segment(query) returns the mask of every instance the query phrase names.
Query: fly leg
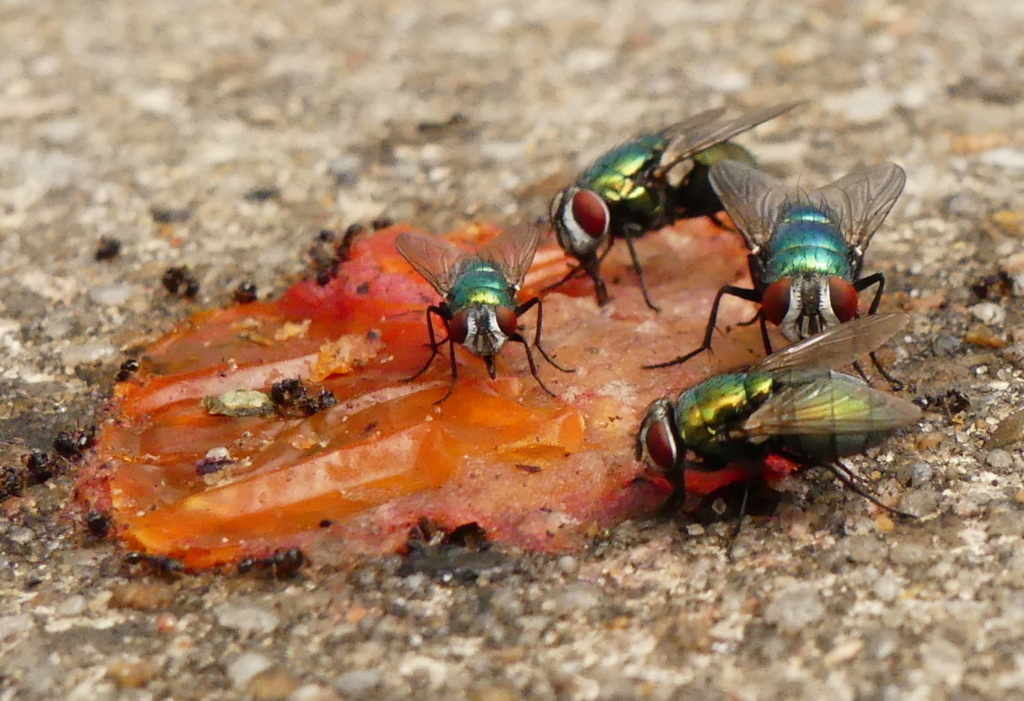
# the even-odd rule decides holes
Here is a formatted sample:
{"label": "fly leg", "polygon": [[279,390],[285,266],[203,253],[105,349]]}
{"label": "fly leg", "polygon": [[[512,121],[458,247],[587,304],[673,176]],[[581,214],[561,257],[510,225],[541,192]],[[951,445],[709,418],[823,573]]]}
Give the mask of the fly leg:
{"label": "fly leg", "polygon": [[891,514],[916,519],[915,515],[898,510],[883,503],[874,495],[858,483],[863,480],[838,459],[825,465],[840,482],[850,490]]}
{"label": "fly leg", "polygon": [[735,526],[730,537],[726,553],[726,558],[731,561],[735,546],[740,534],[746,513],[750,488],[749,480],[744,482],[743,489],[743,494]]}
{"label": "fly leg", "polygon": [[449,347],[451,374],[451,380],[448,390],[443,397],[434,403],[441,404],[450,396],[454,388],[457,376],[457,366],[455,356],[455,344],[450,335],[441,341],[437,341],[430,314],[436,314],[446,326],[450,317],[449,309],[445,306],[431,306],[427,307],[426,316],[431,350],[431,354],[424,366],[412,376],[405,379],[406,382],[410,382],[418,378],[430,367],[436,356],[440,353],[439,346],[447,341]]}
{"label": "fly leg", "polygon": [[[705,351],[711,351],[711,345],[719,308],[723,296],[728,295],[734,296],[744,300],[760,304],[760,295],[757,290],[726,285],[719,289],[714,299],[702,343],[699,347],[670,361],[641,366],[645,369],[653,369],[667,367],[683,363]],[[762,314],[761,318],[763,339],[765,339],[766,348],[770,348],[764,319]]]}
{"label": "fly leg", "polygon": [[449,339],[444,339],[439,343],[436,338],[431,318],[431,314],[435,314],[440,318],[447,328],[447,323],[450,316],[447,307],[432,306],[427,307],[426,314],[426,318],[430,342],[429,342],[432,352],[425,365],[413,375],[405,379],[406,382],[410,382],[416,379],[424,373],[428,369],[439,352],[440,343],[443,343]]}
{"label": "fly leg", "polygon": [[539,376],[529,343],[526,340],[519,332],[509,336],[508,340],[515,342],[522,343],[524,347],[532,375],[544,391],[552,396],[557,397],[558,395],[549,389],[543,382]]}
{"label": "fly leg", "polygon": [[[854,281],[854,288],[858,293],[872,286],[876,287],[869,309],[868,314],[873,315],[877,312],[884,289],[885,279],[883,273],[876,273]],[[904,383],[893,376],[882,366],[873,350],[868,356],[876,369],[890,385],[894,391],[900,391],[906,387]],[[854,364],[857,370],[863,376],[863,372],[857,364]]]}
{"label": "fly leg", "polygon": [[634,235],[630,232],[626,232],[622,237],[626,242],[632,261],[635,272],[637,273],[642,293],[647,306],[656,312],[661,311],[652,301],[649,295],[643,273],[633,241]]}
{"label": "fly leg", "polygon": [[[450,353],[451,380],[447,391],[443,397],[433,404],[440,404],[447,400],[451,395],[455,386],[457,378],[457,366],[455,356],[455,342],[449,338],[448,341]],[[491,377],[494,378],[493,369],[493,359],[488,358],[491,362]]]}
{"label": "fly leg", "polygon": [[582,273],[588,275],[593,281],[596,295],[599,306],[605,306],[611,301],[605,283],[600,273],[600,263],[610,250],[610,244],[600,256],[594,255],[588,256],[584,259],[579,259],[579,263],[570,270],[563,278],[541,290],[541,295],[559,287]]}
{"label": "fly leg", "polygon": [[537,307],[537,321],[534,344],[546,361],[560,371],[568,373],[575,372],[575,369],[570,369],[563,367],[554,361],[541,345],[542,319],[542,303],[539,298],[535,297],[516,308],[514,312],[517,318],[522,316],[525,312],[535,306]]}

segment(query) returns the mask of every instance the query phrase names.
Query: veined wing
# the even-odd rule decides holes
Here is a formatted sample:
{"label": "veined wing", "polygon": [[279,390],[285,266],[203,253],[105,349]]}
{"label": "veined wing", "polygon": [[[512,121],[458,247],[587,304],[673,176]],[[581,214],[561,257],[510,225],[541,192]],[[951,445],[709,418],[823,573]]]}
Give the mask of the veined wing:
{"label": "veined wing", "polygon": [[515,226],[506,230],[488,243],[479,252],[477,256],[499,267],[503,272],[510,285],[518,291],[532,263],[539,242],[541,230],[537,224],[525,224]]}
{"label": "veined wing", "polygon": [[403,233],[396,238],[396,249],[442,296],[447,296],[452,289],[462,260],[470,254],[443,238],[410,233]]}
{"label": "veined wing", "polygon": [[874,166],[858,169],[810,195],[811,201],[838,213],[839,223],[847,240],[863,252],[874,234],[891,210],[905,186],[906,174],[900,166],[890,162],[886,162]]}
{"label": "veined wing", "polygon": [[916,421],[921,415],[921,410],[911,402],[875,389],[852,378],[829,375],[802,385],[781,390],[750,415],[743,425],[743,429],[750,438],[784,435],[845,435],[893,430]]}
{"label": "veined wing", "polygon": [[781,115],[804,103],[804,101],[792,101],[750,112],[733,119],[724,121],[719,119],[724,112],[722,108],[705,111],[677,124],[670,126],[661,133],[671,140],[663,153],[659,167],[659,173],[665,173],[681,161],[752,128]]}
{"label": "veined wing", "polygon": [[794,196],[792,190],[782,182],[748,165],[733,161],[725,161],[712,164],[709,174],[711,184],[729,215],[738,228],[750,250],[760,250],[769,240],[779,217],[781,208]]}
{"label": "veined wing", "polygon": [[907,325],[909,317],[902,313],[886,313],[857,318],[830,328],[821,333],[801,341],[770,355],[753,366],[750,371],[769,372],[776,376],[787,371],[814,370],[829,370],[852,363],[882,346],[886,341]]}

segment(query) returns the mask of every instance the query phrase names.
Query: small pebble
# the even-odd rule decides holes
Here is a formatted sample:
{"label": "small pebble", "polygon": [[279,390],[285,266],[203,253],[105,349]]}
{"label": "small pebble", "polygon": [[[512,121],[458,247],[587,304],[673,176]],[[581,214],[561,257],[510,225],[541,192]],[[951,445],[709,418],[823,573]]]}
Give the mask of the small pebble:
{"label": "small pebble", "polygon": [[28,614],[13,615],[0,617],[0,641],[21,632],[32,630],[35,626],[32,616]]}
{"label": "small pebble", "polygon": [[987,532],[989,537],[1012,536],[1019,536],[1024,535],[1024,517],[1018,510],[1002,509],[993,512],[989,519]]}
{"label": "small pebble", "polygon": [[850,562],[861,564],[877,562],[886,556],[886,547],[882,542],[873,536],[861,535],[855,535],[845,539],[841,546],[844,550],[846,557]]}
{"label": "small pebble", "polygon": [[228,664],[226,670],[227,675],[234,687],[242,687],[259,674],[272,666],[272,661],[263,655],[253,652],[243,652]]}
{"label": "small pebble", "polygon": [[107,676],[111,678],[119,688],[141,688],[147,685],[159,672],[159,665],[149,660],[143,660],[124,658],[114,661],[107,666]]}
{"label": "small pebble", "polygon": [[264,634],[271,634],[279,624],[279,619],[275,614],[266,608],[249,604],[225,603],[215,607],[213,611],[219,624],[224,627],[235,630],[244,638],[257,633]]}
{"label": "small pebble", "polygon": [[932,513],[937,509],[939,501],[939,496],[935,492],[928,490],[917,490],[905,496],[900,503],[899,509],[913,516],[920,518],[928,515]]}
{"label": "small pebble", "polygon": [[981,302],[968,308],[968,310],[972,315],[983,323],[989,326],[998,326],[1004,324],[1006,317],[1006,312],[998,303],[985,301],[987,302]]}
{"label": "small pebble", "polygon": [[986,458],[986,464],[991,467],[998,470],[1005,470],[1011,467],[1014,462],[1013,457],[1008,451],[998,448],[990,451]]}
{"label": "small pebble", "polygon": [[123,585],[117,585],[111,588],[112,595],[109,604],[113,608],[131,609],[142,611],[167,607],[174,601],[175,589],[172,585],[164,583],[149,583],[131,582]]}
{"label": "small pebble", "polygon": [[379,669],[366,669],[364,670],[353,670],[342,674],[335,679],[334,684],[335,689],[345,698],[359,698],[367,696],[374,692],[378,691],[382,688],[384,679],[383,674]]}
{"label": "small pebble", "polygon": [[896,600],[902,592],[902,587],[898,577],[892,572],[887,571],[880,576],[876,581],[874,585],[874,594],[881,600],[887,602],[891,602]]}
{"label": "small pebble", "polygon": [[913,566],[923,564],[932,560],[936,556],[931,550],[923,546],[912,543],[895,544],[890,551],[890,560],[895,564],[905,566]]}
{"label": "small pebble", "polygon": [[260,701],[267,701],[285,699],[300,686],[302,680],[290,673],[276,668],[272,668],[255,675],[247,685],[247,690],[251,698]]}
{"label": "small pebble", "polygon": [[343,701],[341,696],[331,689],[317,684],[306,684],[292,691],[288,696],[286,701]]}
{"label": "small pebble", "polygon": [[559,616],[571,615],[578,612],[585,612],[598,606],[604,599],[603,593],[597,585],[582,582],[568,585],[560,590],[554,598],[554,610]]}
{"label": "small pebble", "polygon": [[811,584],[798,584],[790,587],[777,594],[767,606],[764,613],[765,620],[776,625],[784,632],[798,632],[815,623],[821,619],[825,612],[817,587]]}

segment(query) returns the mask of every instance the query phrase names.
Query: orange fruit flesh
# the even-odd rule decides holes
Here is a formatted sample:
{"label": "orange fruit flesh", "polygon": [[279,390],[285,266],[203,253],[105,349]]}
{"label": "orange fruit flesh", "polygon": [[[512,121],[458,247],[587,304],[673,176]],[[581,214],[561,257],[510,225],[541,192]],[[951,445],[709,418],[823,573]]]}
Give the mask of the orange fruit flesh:
{"label": "orange fruit flesh", "polygon": [[[411,528],[425,518],[446,529],[476,522],[495,541],[549,552],[578,546],[598,530],[656,510],[670,493],[668,483],[633,460],[635,433],[647,404],[719,371],[750,362],[761,354],[758,326],[739,328],[715,342],[716,352],[666,370],[644,371],[640,365],[674,357],[700,344],[712,297],[720,285],[745,283],[746,251],[737,237],[701,219],[656,232],[637,242],[651,294],[663,309],[659,315],[645,307],[623,246],[617,246],[602,266],[614,303],[603,310],[595,305],[590,280],[577,279],[544,296],[542,345],[572,374],[558,372],[533,351],[542,380],[559,396],[548,396],[530,374],[522,345],[510,342],[497,358],[498,379],[490,380],[482,361],[460,348],[455,351],[460,374],[450,398],[437,405],[451,382],[447,345],[424,375],[406,382],[430,357],[424,310],[440,298],[394,250],[394,238],[409,227],[398,226],[359,238],[335,280],[322,287],[310,282],[296,283],[280,300],[200,313],[146,350],[140,373],[115,387],[115,410],[101,428],[96,455],[79,480],[81,500],[108,513],[128,548],[179,559],[189,568],[209,567],[287,547],[300,547],[321,560],[344,560],[356,554],[401,551]],[[325,387],[337,397],[337,405],[308,417],[211,415],[201,401],[239,388],[269,392],[272,384],[290,378],[301,378],[313,394]],[[555,244],[542,244],[520,297],[521,302],[564,276],[570,265]],[[688,475],[688,493],[706,495],[742,477],[736,470]],[[726,298],[719,319],[720,329],[753,315],[753,306]],[[212,449],[226,449],[232,460],[213,474],[201,475],[199,465]],[[452,235],[475,249],[498,230],[478,225]],[[520,319],[523,335],[532,342],[536,316],[533,310]]]}

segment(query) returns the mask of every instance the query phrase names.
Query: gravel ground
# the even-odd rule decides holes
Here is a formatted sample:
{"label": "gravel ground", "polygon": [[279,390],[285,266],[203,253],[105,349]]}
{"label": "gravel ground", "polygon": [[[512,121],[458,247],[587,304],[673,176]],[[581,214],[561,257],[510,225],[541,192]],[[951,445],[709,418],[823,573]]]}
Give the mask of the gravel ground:
{"label": "gravel ground", "polygon": [[[1024,491],[1021,446],[985,447],[992,428],[1021,404],[1024,333],[1019,297],[1024,294],[1024,138],[1024,4],[1007,0],[716,2],[291,2],[78,3],[0,0],[0,322],[3,464],[18,466],[26,450],[47,449],[56,431],[88,425],[101,410],[125,351],[164,332],[194,308],[224,304],[239,281],[253,280],[264,297],[280,291],[303,270],[302,253],[317,230],[385,216],[437,230],[475,217],[503,221],[542,214],[551,195],[580,165],[626,135],[722,104],[740,110],[803,97],[812,104],[743,138],[774,172],[817,186],[857,165],[891,158],[908,170],[908,188],[868,255],[868,269],[885,271],[896,300],[918,313],[910,333],[898,341],[896,370],[919,396],[964,392],[971,406],[936,405],[920,427],[855,464],[922,520],[893,522],[827,479],[796,479],[769,515],[748,520],[731,559],[726,556],[728,522],[704,526],[661,519],[626,524],[572,557],[493,552],[451,581],[431,570],[398,573],[398,558],[343,569],[308,569],[291,582],[203,574],[167,579],[125,566],[115,546],[89,537],[66,516],[71,472],[5,502],[0,532],[0,699],[288,698],[292,700],[386,698],[759,698],[897,699],[1007,697],[1024,694]],[[159,281],[168,265],[189,265],[202,287],[193,303],[166,294]],[[122,241],[122,254],[109,262],[94,259],[102,235]]]}

